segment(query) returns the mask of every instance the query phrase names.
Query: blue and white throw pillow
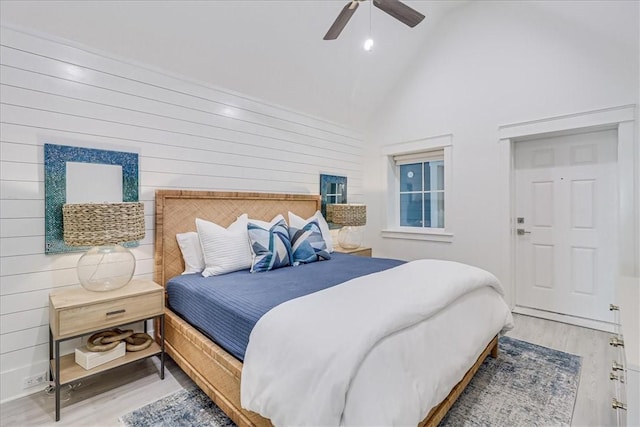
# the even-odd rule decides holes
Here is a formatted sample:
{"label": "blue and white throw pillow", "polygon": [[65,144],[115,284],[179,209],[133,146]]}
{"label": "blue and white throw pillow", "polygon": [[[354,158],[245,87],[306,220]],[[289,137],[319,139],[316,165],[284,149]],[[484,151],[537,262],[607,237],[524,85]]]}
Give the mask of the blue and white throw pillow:
{"label": "blue and white throw pillow", "polygon": [[333,241],[329,227],[322,213],[318,209],[314,215],[306,219],[302,218],[291,212],[288,212],[289,226],[293,228],[301,229],[309,222],[313,220],[317,221],[319,226],[328,251],[331,254],[334,250],[333,245]]}
{"label": "blue and white throw pillow", "polygon": [[249,221],[248,226],[249,239],[253,256],[253,260],[251,268],[251,272],[261,272],[291,265],[291,244],[289,238],[288,228],[285,220],[282,218],[270,224],[268,229],[263,227],[264,223],[259,224]]}
{"label": "blue and white throw pillow", "polygon": [[304,225],[301,229],[291,227],[289,230],[289,235],[291,243],[292,263],[295,266],[301,264],[314,262],[322,259],[326,260],[331,259],[326,243],[323,238],[321,230],[317,221],[313,220]]}

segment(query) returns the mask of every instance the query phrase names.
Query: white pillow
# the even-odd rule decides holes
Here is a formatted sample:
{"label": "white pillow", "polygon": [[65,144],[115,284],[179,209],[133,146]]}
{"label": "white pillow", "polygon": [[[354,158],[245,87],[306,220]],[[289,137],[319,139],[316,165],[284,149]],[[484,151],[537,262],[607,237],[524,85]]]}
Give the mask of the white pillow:
{"label": "white pillow", "polygon": [[248,220],[248,216],[244,213],[233,223],[226,229],[214,223],[198,218],[196,220],[196,224],[205,261],[205,268],[202,273],[203,277],[208,277],[250,268],[252,261],[252,255],[250,247],[247,228]]}
{"label": "white pillow", "polygon": [[259,220],[252,219],[248,219],[248,222],[250,222],[259,226],[264,229],[268,230],[276,223],[281,220],[284,220],[284,216],[280,214],[279,214],[273,218],[270,222]]}
{"label": "white pillow", "polygon": [[318,209],[313,216],[307,219],[302,218],[289,211],[288,214],[289,222],[289,226],[292,228],[301,229],[309,222],[313,220],[317,220],[322,236],[322,237],[325,242],[328,252],[331,253],[334,251],[333,242],[328,224],[320,211]]}
{"label": "white pillow", "polygon": [[186,274],[201,273],[205,267],[205,264],[202,250],[199,238],[198,233],[194,232],[188,232],[176,234],[176,238],[183,257],[185,268],[183,275]]}

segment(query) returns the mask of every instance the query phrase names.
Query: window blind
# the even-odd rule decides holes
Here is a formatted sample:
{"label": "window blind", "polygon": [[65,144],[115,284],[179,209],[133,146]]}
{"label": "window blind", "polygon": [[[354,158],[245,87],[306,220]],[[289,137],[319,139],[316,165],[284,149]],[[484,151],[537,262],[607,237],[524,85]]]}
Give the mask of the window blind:
{"label": "window blind", "polygon": [[398,165],[408,164],[415,163],[432,161],[439,160],[444,160],[444,149],[438,149],[429,151],[405,154],[394,155],[393,158],[394,162]]}

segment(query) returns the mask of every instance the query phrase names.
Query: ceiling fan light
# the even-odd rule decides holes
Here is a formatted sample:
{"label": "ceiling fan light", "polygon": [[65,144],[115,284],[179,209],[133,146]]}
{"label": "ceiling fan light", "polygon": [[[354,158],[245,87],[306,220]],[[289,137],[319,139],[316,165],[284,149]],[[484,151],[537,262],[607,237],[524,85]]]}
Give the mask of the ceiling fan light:
{"label": "ceiling fan light", "polygon": [[374,43],[373,39],[372,38],[368,38],[364,43],[364,50],[367,51],[371,51],[373,47]]}

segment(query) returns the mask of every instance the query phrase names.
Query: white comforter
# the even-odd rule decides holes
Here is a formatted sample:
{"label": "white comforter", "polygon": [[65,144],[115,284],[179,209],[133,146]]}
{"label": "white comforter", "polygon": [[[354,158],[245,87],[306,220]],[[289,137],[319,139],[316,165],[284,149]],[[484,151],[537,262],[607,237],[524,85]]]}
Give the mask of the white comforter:
{"label": "white comforter", "polygon": [[241,385],[241,402],[243,407],[270,419],[277,426],[400,425],[417,425],[433,406],[437,405],[461,378],[491,338],[503,328],[511,327],[511,314],[502,297],[503,291],[497,279],[486,271],[460,263],[419,259],[388,270],[354,279],[340,285],[278,305],[262,317],[252,331],[243,366]]}

